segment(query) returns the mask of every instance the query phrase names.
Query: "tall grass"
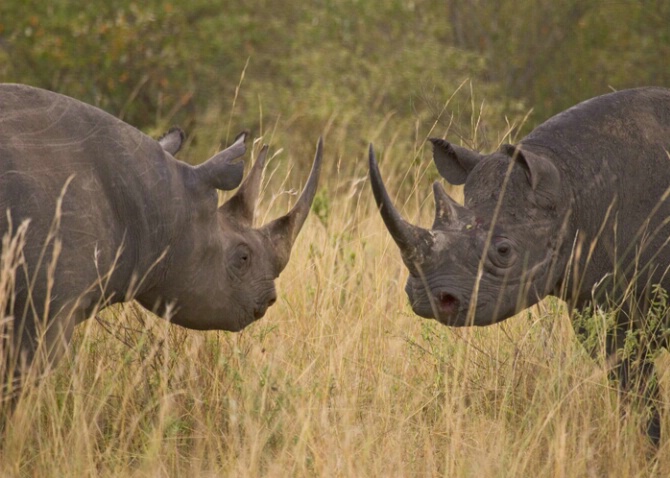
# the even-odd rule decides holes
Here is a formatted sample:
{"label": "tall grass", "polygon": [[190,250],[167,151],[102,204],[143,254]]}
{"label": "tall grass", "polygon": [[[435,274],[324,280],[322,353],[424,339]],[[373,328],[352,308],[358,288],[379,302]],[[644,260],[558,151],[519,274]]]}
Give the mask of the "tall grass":
{"label": "tall grass", "polygon": [[[313,211],[295,245],[291,261],[278,281],[279,300],[263,319],[238,334],[188,331],[151,316],[134,304],[110,307],[78,329],[69,355],[46,380],[24,390],[22,400],[7,423],[0,452],[0,476],[450,476],[670,476],[669,442],[652,459],[641,431],[643,416],[631,408],[622,420],[617,393],[608,383],[605,369],[593,362],[577,343],[561,302],[550,299],[497,326],[453,330],[412,314],[403,289],[407,271],[375,208],[365,174],[365,147],[347,157],[330,156],[331,163]],[[432,214],[427,185],[428,154],[423,149],[423,138],[401,140],[399,134],[380,134],[390,189],[409,191],[403,212],[414,221],[426,224]],[[325,145],[340,143],[347,129],[329,128]],[[670,391],[663,376],[662,398],[668,404]],[[341,172],[343,161],[362,165]],[[261,208],[270,209],[271,185]],[[670,430],[667,415],[663,416],[665,430]]]}

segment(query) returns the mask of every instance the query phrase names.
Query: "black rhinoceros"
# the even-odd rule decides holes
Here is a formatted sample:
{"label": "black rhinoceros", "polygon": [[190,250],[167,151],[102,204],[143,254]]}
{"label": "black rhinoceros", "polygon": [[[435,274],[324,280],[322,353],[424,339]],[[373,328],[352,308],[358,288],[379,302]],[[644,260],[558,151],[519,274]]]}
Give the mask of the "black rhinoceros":
{"label": "black rhinoceros", "polygon": [[[487,325],[504,320],[551,294],[564,298],[575,318],[602,306],[616,315],[616,323],[607,337],[606,351],[612,362],[611,376],[619,380],[621,390],[646,397],[643,401],[651,410],[647,433],[657,443],[661,432],[657,406],[657,382],[652,360],[655,349],[666,346],[669,328],[667,312],[661,317],[647,317],[651,305],[663,302],[661,289],[670,290],[670,89],[647,87],[612,93],[585,101],[549,119],[515,145],[506,144],[488,156],[439,139],[432,139],[434,160],[440,174],[453,185],[464,185],[464,207],[452,200],[437,181],[433,186],[436,208],[433,228],[425,229],[405,222],[394,207],[384,187],[371,146],[369,162],[373,191],[385,224],[398,246],[410,274],[405,288],[414,312],[450,326]],[[621,354],[624,343],[636,344],[634,353]],[[583,336],[585,322],[575,319],[576,331]]]}
{"label": "black rhinoceros", "polygon": [[[2,237],[3,271],[13,279],[5,285],[5,312],[4,371],[10,379],[33,363],[40,368],[57,361],[67,346],[75,326],[109,304],[135,299],[146,308],[163,315],[170,308],[169,318],[173,323],[193,329],[238,331],[261,317],[276,300],[274,281],[287,264],[292,246],[308,214],[317,186],[322,158],[322,144],[319,140],[313,166],[302,195],[289,213],[260,228],[251,227],[267,149],[263,148],[245,181],[233,197],[219,208],[217,190],[233,190],[242,182],[244,163],[234,160],[245,153],[245,132],[229,147],[195,168],[174,158],[184,136],[176,128],[158,141],[99,109],[65,96],[25,85],[5,84],[0,86],[0,233]],[[38,365],[36,351],[40,343],[44,352]]]}

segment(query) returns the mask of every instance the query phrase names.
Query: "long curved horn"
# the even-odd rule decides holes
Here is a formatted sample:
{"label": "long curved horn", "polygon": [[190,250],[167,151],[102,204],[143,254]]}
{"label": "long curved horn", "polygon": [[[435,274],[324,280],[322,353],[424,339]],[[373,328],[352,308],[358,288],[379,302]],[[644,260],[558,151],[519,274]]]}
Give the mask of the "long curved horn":
{"label": "long curved horn", "polygon": [[431,247],[434,241],[430,231],[413,225],[404,220],[393,204],[387,192],[382,180],[376,160],[374,150],[371,143],[369,150],[369,162],[370,176],[373,193],[383,220],[389,232],[398,246],[405,261],[408,265],[420,259],[420,252],[426,247]]}
{"label": "long curved horn", "polygon": [[268,146],[264,145],[247,176],[235,194],[225,203],[221,206],[226,213],[228,215],[240,224],[250,227],[253,223],[255,208],[259,193],[262,175],[264,168],[268,150]]}
{"label": "long curved horn", "polygon": [[317,190],[321,167],[323,151],[323,141],[321,137],[318,142],[315,156],[312,168],[306,184],[298,200],[288,214],[272,221],[261,229],[268,236],[275,250],[276,266],[276,273],[279,274],[286,266],[289,260],[292,246],[306,219]]}

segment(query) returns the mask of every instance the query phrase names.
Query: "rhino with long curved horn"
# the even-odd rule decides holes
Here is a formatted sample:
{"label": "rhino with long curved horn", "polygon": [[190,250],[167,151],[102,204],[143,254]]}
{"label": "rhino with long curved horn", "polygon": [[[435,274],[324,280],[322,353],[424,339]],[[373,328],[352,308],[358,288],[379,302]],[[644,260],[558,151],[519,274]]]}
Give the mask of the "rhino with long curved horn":
{"label": "rhino with long curved horn", "polygon": [[656,407],[658,392],[653,359],[658,348],[668,346],[667,310],[659,321],[658,304],[665,304],[665,291],[670,290],[670,167],[670,89],[646,87],[611,93],[585,101],[545,121],[516,145],[505,144],[492,154],[484,154],[432,137],[433,159],[439,173],[451,184],[464,186],[464,206],[457,205],[437,182],[433,187],[436,206],[435,220],[431,231],[407,224],[393,207],[384,188],[372,150],[370,154],[370,174],[374,195],[387,228],[399,247],[410,274],[405,288],[415,313],[450,326],[487,325],[507,319],[548,295],[561,296],[575,314],[574,326],[581,336],[590,330],[579,317],[589,317],[596,308],[607,309],[617,318],[606,336],[606,352],[625,397],[643,402],[649,412],[648,435],[657,444],[660,437],[660,417]]}
{"label": "rhino with long curved horn", "polygon": [[[134,299],[148,309],[168,317],[175,324],[194,329],[238,331],[263,316],[277,298],[274,282],[289,260],[291,248],[307,216],[318,185],[324,144],[319,140],[311,172],[299,200],[287,214],[258,229],[251,227],[268,149],[265,145],[242,185],[244,165],[239,159],[245,152],[248,133],[239,134],[232,145],[195,167],[174,158],[184,139],[184,133],[175,127],[157,141],[95,107],[62,95],[24,85],[0,84],[0,198],[0,232],[4,256],[16,252],[15,267],[4,317],[11,317],[12,342],[0,356],[0,377],[20,376],[23,368],[36,362],[36,351],[44,351],[36,366],[40,369],[57,361],[69,344],[74,327],[108,305]],[[231,190],[241,187],[229,201],[219,208],[217,190]]]}

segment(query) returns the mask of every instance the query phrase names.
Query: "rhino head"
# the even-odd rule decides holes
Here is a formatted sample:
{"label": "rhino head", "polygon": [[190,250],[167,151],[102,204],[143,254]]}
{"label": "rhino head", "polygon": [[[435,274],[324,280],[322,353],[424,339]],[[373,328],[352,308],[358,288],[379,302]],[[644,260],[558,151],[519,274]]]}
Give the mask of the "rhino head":
{"label": "rhino head", "polygon": [[461,206],[449,197],[439,182],[434,182],[435,218],[431,229],[420,228],[405,221],[393,205],[383,184],[372,147],[368,155],[373,193],[385,224],[400,250],[403,261],[409,270],[406,291],[415,314],[452,326],[488,325],[505,319],[533,304],[556,288],[565,262],[562,254],[564,218],[569,206],[562,199],[561,175],[554,164],[544,157],[511,145],[504,145],[492,155],[483,155],[440,139],[431,139],[435,162],[440,174],[452,184],[464,186],[465,205]]}
{"label": "rhino head", "polygon": [[[233,196],[218,208],[216,189],[231,190],[241,183],[243,163],[232,161],[245,153],[245,134],[241,134],[233,145],[193,170],[191,188],[201,195],[193,212],[190,226],[182,231],[182,237],[173,243],[165,259],[164,277],[153,287],[137,295],[136,299],[143,305],[162,314],[168,313],[172,322],[188,328],[205,330],[218,329],[237,331],[262,317],[277,298],[274,281],[287,265],[293,244],[307,216],[317,188],[321,165],[323,145],[319,139],[311,172],[301,195],[291,210],[285,215],[257,228],[252,224],[268,149],[267,145],[263,146],[252,168]],[[175,128],[158,141],[165,151],[171,154],[179,150],[183,134]]]}

